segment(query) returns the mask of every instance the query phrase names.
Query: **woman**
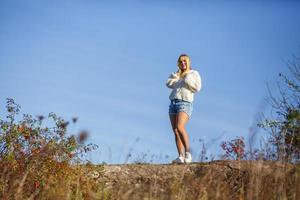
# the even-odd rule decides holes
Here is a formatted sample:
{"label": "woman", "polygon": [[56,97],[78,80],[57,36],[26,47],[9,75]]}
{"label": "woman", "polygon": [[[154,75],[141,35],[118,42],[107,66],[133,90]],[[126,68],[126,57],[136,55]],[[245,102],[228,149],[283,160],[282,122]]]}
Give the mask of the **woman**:
{"label": "woman", "polygon": [[179,156],[172,163],[192,163],[192,156],[190,150],[189,138],[185,128],[186,124],[191,117],[192,112],[193,108],[193,104],[194,94],[200,90],[201,86],[201,78],[198,72],[192,69],[190,60],[189,55],[183,54],[179,56],[177,64],[179,68],[177,72],[173,72],[169,77],[166,84],[172,91],[169,97],[171,101],[169,108],[169,115],[173,131],[175,135],[175,139],[178,152]]}

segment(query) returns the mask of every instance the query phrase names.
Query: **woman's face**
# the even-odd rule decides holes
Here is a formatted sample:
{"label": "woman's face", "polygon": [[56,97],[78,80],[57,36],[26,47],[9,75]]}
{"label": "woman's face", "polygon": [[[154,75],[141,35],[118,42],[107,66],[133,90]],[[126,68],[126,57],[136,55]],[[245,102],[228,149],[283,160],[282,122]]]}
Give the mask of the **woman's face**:
{"label": "woman's face", "polygon": [[179,58],[179,66],[182,71],[184,71],[188,69],[189,67],[190,62],[189,64],[189,58],[185,56],[183,56]]}

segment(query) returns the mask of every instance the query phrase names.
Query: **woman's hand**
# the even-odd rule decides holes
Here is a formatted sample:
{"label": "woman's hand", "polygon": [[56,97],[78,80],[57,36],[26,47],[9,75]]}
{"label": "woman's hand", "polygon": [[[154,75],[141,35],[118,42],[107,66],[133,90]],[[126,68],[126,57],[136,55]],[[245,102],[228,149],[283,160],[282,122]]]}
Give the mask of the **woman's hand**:
{"label": "woman's hand", "polygon": [[189,69],[182,72],[184,73],[181,74],[181,78],[184,79],[190,70]]}

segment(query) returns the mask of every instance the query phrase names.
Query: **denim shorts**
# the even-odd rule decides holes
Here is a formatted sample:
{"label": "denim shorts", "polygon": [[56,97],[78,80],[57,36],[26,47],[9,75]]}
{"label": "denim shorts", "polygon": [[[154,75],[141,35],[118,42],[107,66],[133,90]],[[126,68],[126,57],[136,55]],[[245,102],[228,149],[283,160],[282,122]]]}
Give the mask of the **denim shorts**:
{"label": "denim shorts", "polygon": [[169,114],[171,115],[178,114],[180,112],[185,112],[189,117],[190,119],[192,114],[193,108],[193,103],[187,101],[176,99],[172,99],[169,108]]}

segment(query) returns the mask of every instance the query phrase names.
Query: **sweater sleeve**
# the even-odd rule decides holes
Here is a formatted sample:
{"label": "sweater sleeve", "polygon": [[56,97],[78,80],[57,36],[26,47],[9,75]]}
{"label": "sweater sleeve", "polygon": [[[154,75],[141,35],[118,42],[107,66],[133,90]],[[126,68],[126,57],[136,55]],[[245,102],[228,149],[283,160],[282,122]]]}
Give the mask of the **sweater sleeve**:
{"label": "sweater sleeve", "polygon": [[173,89],[175,85],[179,80],[180,79],[178,74],[175,72],[173,72],[169,77],[167,80],[166,85],[167,87]]}
{"label": "sweater sleeve", "polygon": [[198,72],[196,71],[195,71],[191,73],[186,75],[185,79],[184,77],[184,82],[190,90],[194,93],[200,91],[201,87],[201,78]]}

